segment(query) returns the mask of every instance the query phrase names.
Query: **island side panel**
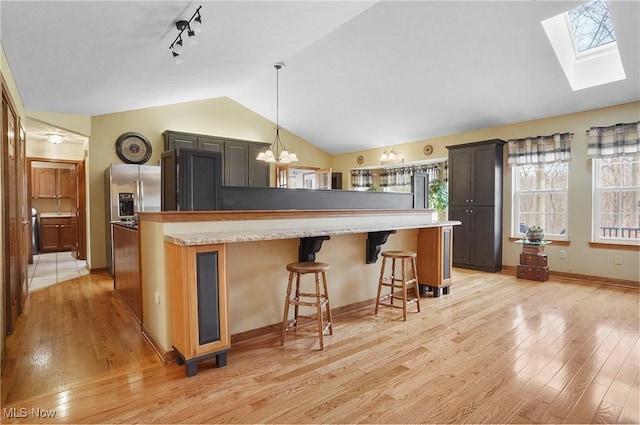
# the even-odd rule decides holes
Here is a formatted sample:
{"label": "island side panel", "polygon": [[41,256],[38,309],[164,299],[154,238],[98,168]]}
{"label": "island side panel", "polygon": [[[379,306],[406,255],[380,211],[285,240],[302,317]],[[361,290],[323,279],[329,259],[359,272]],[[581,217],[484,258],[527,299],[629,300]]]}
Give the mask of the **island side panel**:
{"label": "island side panel", "polygon": [[191,265],[186,254],[186,247],[183,247],[165,242],[164,247],[165,257],[167,260],[164,266],[165,270],[166,282],[168,288],[169,298],[168,306],[169,312],[168,318],[171,325],[171,334],[170,345],[180,350],[182,354],[189,357],[193,357],[196,354],[188,349],[192,346],[192,338],[193,340],[191,321],[192,316],[190,299],[189,282],[192,272],[188,271]]}
{"label": "island side panel", "polygon": [[169,298],[165,281],[164,224],[150,221],[139,221],[140,253],[140,275],[142,290],[142,304],[143,332],[165,361],[173,360],[173,355],[170,338],[171,327],[168,319],[169,309],[168,304]]}
{"label": "island side panel", "polygon": [[445,287],[451,285],[453,233],[453,226],[443,226],[439,227],[423,228],[419,230],[418,237],[418,275],[420,284],[438,288]]}
{"label": "island side panel", "polygon": [[166,280],[170,296],[169,309],[169,319],[171,327],[171,345],[177,349],[185,360],[191,359],[205,355],[226,350],[230,347],[226,266],[226,246],[222,244],[191,246],[180,246],[165,242],[164,246],[166,262],[165,266]]}

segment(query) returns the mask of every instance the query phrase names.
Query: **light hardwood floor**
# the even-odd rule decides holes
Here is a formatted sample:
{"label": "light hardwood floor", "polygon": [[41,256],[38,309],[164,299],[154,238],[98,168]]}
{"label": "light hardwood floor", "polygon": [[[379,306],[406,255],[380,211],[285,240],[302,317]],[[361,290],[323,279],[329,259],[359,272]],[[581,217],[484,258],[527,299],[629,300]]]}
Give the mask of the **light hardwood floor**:
{"label": "light hardwood floor", "polygon": [[479,273],[455,269],[451,295],[421,298],[421,314],[410,308],[407,322],[401,321],[401,310],[384,308],[374,317],[373,304],[334,314],[334,335],[325,337],[325,351],[317,351],[317,337],[312,334],[290,335],[281,348],[278,331],[232,344],[227,367],[218,369],[210,362],[200,363],[197,376],[186,378],[183,367],[161,364],[141,337],[139,326],[115,296],[108,275],[92,275],[33,292],[15,333],[8,339],[7,360],[2,375],[2,423],[521,423],[639,423],[639,290],[556,279],[543,283],[517,279],[512,275]]}

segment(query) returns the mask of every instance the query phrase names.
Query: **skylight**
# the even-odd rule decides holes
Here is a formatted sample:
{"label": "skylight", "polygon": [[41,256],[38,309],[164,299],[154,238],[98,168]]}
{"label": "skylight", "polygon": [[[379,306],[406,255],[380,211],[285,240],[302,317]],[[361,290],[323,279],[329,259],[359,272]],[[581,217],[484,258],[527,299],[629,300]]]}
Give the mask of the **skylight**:
{"label": "skylight", "polygon": [[607,2],[604,0],[594,0],[567,11],[576,50],[580,52],[587,50],[616,41],[610,16]]}
{"label": "skylight", "polygon": [[593,0],[568,11],[545,20],[541,22],[571,87],[574,91],[622,80],[626,78],[614,32],[608,6],[605,0]]}

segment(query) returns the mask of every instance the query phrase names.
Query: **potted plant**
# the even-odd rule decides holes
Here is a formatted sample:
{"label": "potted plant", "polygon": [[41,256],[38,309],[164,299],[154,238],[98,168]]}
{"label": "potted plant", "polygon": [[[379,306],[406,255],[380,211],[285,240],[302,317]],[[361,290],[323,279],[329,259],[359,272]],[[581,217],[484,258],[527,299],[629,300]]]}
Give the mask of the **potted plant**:
{"label": "potted plant", "polygon": [[439,180],[435,180],[429,184],[429,207],[437,211],[439,216],[447,209],[448,205],[448,190],[447,185],[443,182]]}
{"label": "potted plant", "polygon": [[527,243],[540,243],[544,241],[544,231],[540,226],[534,225],[528,227],[526,232],[523,237]]}

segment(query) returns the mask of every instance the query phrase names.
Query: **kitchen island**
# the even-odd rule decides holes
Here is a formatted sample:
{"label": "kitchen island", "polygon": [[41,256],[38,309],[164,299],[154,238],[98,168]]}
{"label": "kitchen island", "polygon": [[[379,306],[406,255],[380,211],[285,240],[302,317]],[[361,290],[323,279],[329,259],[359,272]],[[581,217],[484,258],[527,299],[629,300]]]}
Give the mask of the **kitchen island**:
{"label": "kitchen island", "polygon": [[[312,255],[319,261],[330,263],[332,268],[328,275],[333,308],[370,301],[375,297],[379,272],[375,259],[380,249],[417,250],[419,229],[449,229],[458,222],[434,222],[432,210],[413,210],[328,210],[181,212],[140,213],[138,218],[141,244],[141,273],[143,293],[143,330],[165,359],[169,360],[176,338],[196,338],[199,331],[195,324],[175,323],[170,319],[172,310],[197,321],[197,310],[179,310],[187,307],[177,299],[197,299],[197,292],[179,294],[173,291],[178,287],[197,286],[198,273],[209,278],[215,273],[217,279],[208,282],[217,289],[208,295],[217,299],[218,329],[206,338],[226,342],[218,347],[228,346],[231,334],[239,334],[275,325],[281,322],[282,307],[288,275],[285,265],[297,261],[304,255]],[[426,253],[422,256],[442,259],[441,255]],[[199,267],[197,258],[205,259]],[[187,356],[199,354],[196,350]]]}

